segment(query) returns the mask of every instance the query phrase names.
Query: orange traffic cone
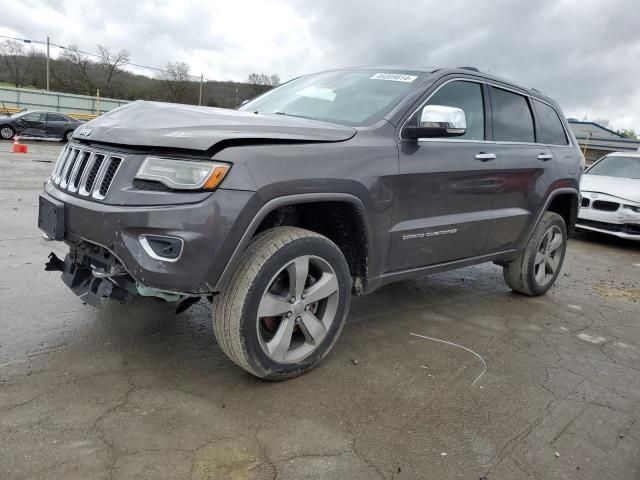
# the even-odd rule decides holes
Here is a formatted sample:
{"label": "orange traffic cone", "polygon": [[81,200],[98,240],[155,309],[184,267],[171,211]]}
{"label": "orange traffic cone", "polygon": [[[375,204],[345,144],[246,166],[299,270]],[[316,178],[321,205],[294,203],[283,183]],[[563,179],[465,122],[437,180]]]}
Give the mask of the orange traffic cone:
{"label": "orange traffic cone", "polygon": [[16,135],[14,137],[14,141],[12,151],[12,153],[27,153],[28,149],[27,145],[19,143],[19,137],[20,136]]}

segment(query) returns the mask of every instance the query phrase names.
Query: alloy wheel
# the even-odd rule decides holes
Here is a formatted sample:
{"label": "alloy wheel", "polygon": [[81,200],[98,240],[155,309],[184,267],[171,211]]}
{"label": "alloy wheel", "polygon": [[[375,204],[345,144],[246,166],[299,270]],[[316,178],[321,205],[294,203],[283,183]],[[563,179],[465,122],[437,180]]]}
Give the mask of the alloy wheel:
{"label": "alloy wheel", "polygon": [[257,332],[260,345],[265,354],[274,362],[287,364],[299,362],[313,353],[325,338],[336,316],[339,296],[339,286],[336,273],[329,263],[317,256],[300,256],[282,267],[269,283],[260,300],[257,315]]}
{"label": "alloy wheel", "polygon": [[14,133],[12,129],[8,127],[3,127],[0,131],[0,137],[4,139],[9,140],[14,137]]}
{"label": "alloy wheel", "polygon": [[562,249],[564,241],[562,232],[559,227],[553,225],[544,233],[534,261],[534,277],[539,286],[543,286],[552,281],[558,269],[562,255]]}

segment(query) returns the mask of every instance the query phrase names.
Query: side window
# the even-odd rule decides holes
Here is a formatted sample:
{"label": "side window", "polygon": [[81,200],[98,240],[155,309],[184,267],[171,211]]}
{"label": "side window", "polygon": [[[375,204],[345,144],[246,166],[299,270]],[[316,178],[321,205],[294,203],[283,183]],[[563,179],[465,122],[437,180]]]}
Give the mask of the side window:
{"label": "side window", "polygon": [[54,122],[52,121],[61,122],[67,122],[68,120],[63,116],[59,114],[52,113],[48,113],[47,116],[47,121]]}
{"label": "side window", "polygon": [[[436,105],[454,107],[464,110],[467,128],[464,135],[453,137],[457,139],[478,140],[484,140],[484,114],[482,90],[480,83],[462,81],[454,81],[443,86],[430,98],[426,105]],[[417,125],[423,109],[419,109],[409,122],[410,124]]]}
{"label": "side window", "polygon": [[45,114],[42,112],[34,112],[28,114],[23,117],[24,120],[29,121],[37,122],[40,121],[44,121]]}
{"label": "side window", "polygon": [[568,140],[563,125],[555,109],[546,104],[534,99],[533,103],[538,121],[539,126],[538,141],[540,143],[555,145],[568,145]]}
{"label": "side window", "polygon": [[495,141],[520,142],[526,142],[531,143],[535,142],[533,118],[526,97],[521,95],[497,88],[491,86],[492,103],[493,135]]}

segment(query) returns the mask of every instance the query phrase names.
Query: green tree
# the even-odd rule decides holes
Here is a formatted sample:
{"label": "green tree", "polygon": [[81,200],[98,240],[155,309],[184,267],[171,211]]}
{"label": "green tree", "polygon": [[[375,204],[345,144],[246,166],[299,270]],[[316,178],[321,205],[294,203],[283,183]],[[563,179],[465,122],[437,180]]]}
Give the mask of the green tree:
{"label": "green tree", "polygon": [[615,131],[617,133],[623,137],[630,139],[638,139],[638,136],[634,129],[619,129]]}

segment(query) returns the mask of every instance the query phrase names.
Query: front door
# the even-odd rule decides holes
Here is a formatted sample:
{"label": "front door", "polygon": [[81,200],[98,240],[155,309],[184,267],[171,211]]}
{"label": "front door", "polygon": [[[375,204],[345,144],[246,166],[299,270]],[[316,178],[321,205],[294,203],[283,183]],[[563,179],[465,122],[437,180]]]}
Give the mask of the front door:
{"label": "front door", "polygon": [[20,130],[19,135],[28,136],[40,137],[45,135],[46,115],[44,112],[32,112],[22,116],[19,120]]}
{"label": "front door", "polygon": [[[424,105],[437,105],[461,108],[465,113],[467,128],[463,137],[421,139],[417,141],[401,140],[399,144],[399,172],[395,184],[395,196],[390,256],[390,270],[395,271],[437,264],[476,256],[485,252],[485,244],[490,230],[495,192],[503,188],[503,180],[494,167],[496,143],[486,141],[485,103],[486,97],[482,84],[474,81],[455,80],[441,86]],[[422,107],[407,122],[418,122]]]}

